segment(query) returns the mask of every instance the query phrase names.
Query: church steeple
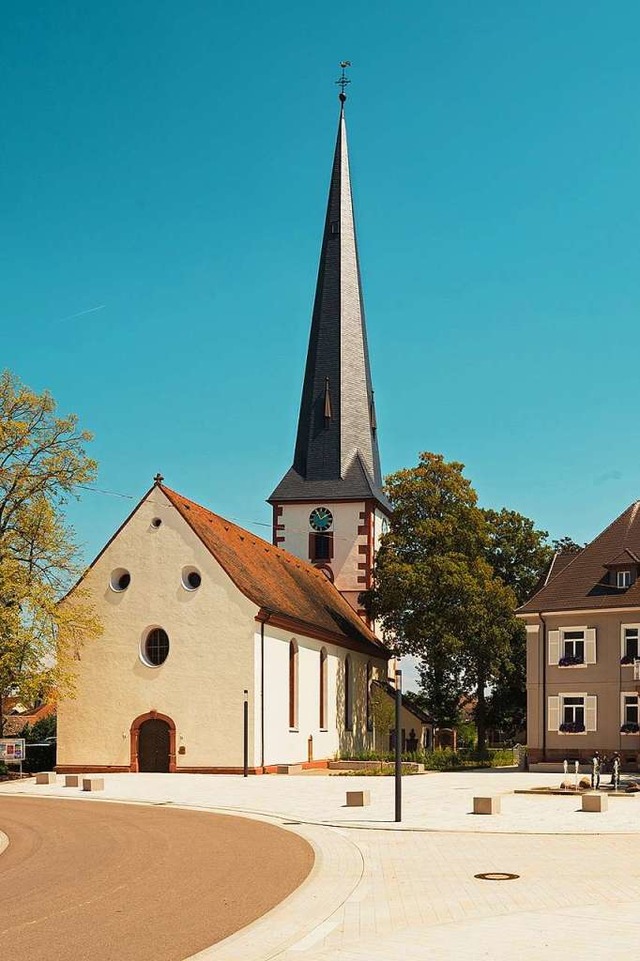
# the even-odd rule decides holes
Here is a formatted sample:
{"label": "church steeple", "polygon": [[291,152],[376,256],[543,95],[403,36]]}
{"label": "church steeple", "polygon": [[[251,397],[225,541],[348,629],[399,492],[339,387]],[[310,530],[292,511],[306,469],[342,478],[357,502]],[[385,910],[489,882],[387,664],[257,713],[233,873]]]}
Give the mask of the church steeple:
{"label": "church steeple", "polygon": [[386,510],[389,504],[382,490],[382,483],[354,218],[344,109],[346,80],[343,71],[340,113],[323,237],[293,464],[268,501],[273,504],[295,501],[372,499]]}

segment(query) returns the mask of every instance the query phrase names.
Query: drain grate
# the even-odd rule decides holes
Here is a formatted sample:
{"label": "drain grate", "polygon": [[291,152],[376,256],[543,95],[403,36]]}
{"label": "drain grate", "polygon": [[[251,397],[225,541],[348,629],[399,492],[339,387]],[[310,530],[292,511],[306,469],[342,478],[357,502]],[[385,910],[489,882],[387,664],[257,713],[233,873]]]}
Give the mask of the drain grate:
{"label": "drain grate", "polygon": [[519,879],[520,875],[514,873],[498,872],[488,872],[476,874],[473,876],[477,879],[493,881],[502,881]]}

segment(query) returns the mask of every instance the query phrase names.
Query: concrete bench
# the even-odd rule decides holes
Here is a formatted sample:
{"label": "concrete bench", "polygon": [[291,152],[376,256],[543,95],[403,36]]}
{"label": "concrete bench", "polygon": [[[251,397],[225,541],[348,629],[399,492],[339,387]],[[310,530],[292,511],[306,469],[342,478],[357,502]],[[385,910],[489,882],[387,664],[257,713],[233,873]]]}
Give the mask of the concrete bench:
{"label": "concrete bench", "polygon": [[366,806],[370,804],[370,791],[346,791],[346,806]]}
{"label": "concrete bench", "polygon": [[66,774],[65,777],[65,787],[79,787],[81,780],[81,775],[73,774]]}
{"label": "concrete bench", "polygon": [[104,789],[104,778],[98,777],[86,777],[82,779],[82,791],[98,791]]}
{"label": "concrete bench", "polygon": [[586,793],[582,795],[582,812],[589,812],[600,813],[608,810],[608,799],[607,795],[594,792],[592,793]]}
{"label": "concrete bench", "polygon": [[36,784],[41,785],[52,784],[56,784],[57,780],[57,776],[55,772],[38,772],[36,775]]}
{"label": "concrete bench", "polygon": [[301,774],[303,769],[302,764],[298,763],[299,764],[292,764],[278,765],[276,768],[276,774]]}
{"label": "concrete bench", "polygon": [[473,813],[480,815],[492,815],[499,814],[501,810],[500,797],[485,796],[487,797],[473,797]]}

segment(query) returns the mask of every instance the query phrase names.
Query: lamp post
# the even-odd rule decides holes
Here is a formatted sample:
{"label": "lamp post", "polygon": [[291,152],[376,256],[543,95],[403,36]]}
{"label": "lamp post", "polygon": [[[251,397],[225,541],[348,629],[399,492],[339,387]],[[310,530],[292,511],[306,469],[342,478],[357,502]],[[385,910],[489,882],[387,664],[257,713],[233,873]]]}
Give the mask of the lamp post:
{"label": "lamp post", "polygon": [[401,819],[402,795],[402,762],[401,739],[401,718],[402,696],[402,671],[397,669],[395,672],[395,821],[400,823]]}

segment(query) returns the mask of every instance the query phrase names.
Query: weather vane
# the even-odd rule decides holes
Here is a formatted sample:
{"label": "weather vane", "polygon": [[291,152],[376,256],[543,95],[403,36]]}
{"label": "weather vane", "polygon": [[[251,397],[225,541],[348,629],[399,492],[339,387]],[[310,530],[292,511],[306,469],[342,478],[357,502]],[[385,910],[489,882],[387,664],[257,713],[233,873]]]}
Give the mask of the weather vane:
{"label": "weather vane", "polygon": [[334,82],[341,87],[341,92],[339,95],[340,102],[344,103],[346,99],[345,88],[351,81],[346,76],[346,69],[351,66],[351,62],[346,60],[339,63],[342,70],[341,78]]}

